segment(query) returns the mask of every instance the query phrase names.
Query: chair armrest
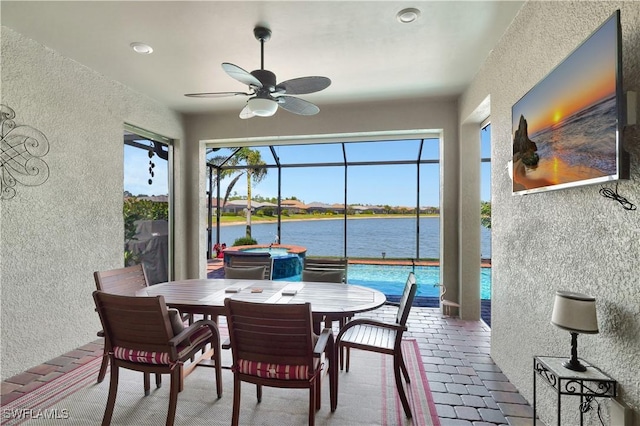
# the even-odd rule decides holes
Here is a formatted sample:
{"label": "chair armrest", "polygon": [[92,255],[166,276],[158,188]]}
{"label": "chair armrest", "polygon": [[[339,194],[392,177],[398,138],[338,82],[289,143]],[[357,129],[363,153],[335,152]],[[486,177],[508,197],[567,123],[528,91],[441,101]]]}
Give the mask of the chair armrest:
{"label": "chair armrest", "polygon": [[325,328],[320,334],[313,351],[315,357],[320,357],[325,351],[328,343],[331,349],[334,341],[332,330],[329,328]]}
{"label": "chair armrest", "polygon": [[336,341],[340,341],[341,337],[344,333],[348,329],[358,325],[370,325],[383,328],[393,329],[397,331],[406,331],[407,327],[399,324],[393,323],[388,323],[377,320],[365,318],[358,318],[350,321],[345,324],[340,330],[336,339]]}
{"label": "chair armrest", "polygon": [[187,340],[201,328],[201,326],[208,326],[210,330],[214,336],[216,341],[220,342],[220,337],[219,332],[217,326],[213,321],[209,320],[199,320],[186,328],[180,333],[169,340],[169,346],[177,346]]}

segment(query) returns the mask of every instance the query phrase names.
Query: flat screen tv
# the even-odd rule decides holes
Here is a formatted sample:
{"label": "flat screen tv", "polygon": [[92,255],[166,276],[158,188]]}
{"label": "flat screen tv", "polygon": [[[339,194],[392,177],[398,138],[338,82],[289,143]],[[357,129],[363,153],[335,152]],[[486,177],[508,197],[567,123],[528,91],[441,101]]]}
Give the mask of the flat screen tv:
{"label": "flat screen tv", "polygon": [[512,108],[513,161],[512,166],[513,194],[525,194],[629,178],[629,157],[622,147],[622,131],[625,108],[622,89],[622,55],[620,19],[620,10],[616,12],[597,29],[578,47],[518,101]]}

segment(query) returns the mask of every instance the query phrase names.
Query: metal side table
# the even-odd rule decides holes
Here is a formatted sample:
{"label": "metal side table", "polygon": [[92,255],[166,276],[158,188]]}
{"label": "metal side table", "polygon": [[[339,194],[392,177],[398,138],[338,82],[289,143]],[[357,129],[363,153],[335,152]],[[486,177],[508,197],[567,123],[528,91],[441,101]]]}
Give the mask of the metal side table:
{"label": "metal side table", "polygon": [[[561,426],[561,399],[562,395],[580,396],[580,408],[586,400],[588,402],[597,397],[616,398],[617,382],[597,368],[581,359],[581,363],[588,367],[585,372],[574,371],[566,368],[561,364],[568,359],[564,357],[554,357],[534,356],[533,371],[533,415],[534,425],[537,418],[536,401],[536,385],[537,377],[540,376],[557,391],[557,425]],[[580,425],[583,426],[584,414],[581,408],[580,413]]]}

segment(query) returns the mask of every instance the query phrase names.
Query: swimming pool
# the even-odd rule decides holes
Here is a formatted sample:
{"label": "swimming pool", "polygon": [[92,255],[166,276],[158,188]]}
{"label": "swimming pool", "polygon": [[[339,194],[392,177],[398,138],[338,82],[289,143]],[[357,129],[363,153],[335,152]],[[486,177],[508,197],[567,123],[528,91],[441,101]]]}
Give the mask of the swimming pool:
{"label": "swimming pool", "polygon": [[[440,288],[433,285],[440,283],[440,268],[436,266],[425,266],[379,265],[349,264],[348,271],[348,283],[365,286],[376,289],[382,292],[386,295],[400,295],[404,287],[408,275],[413,269],[418,285],[418,290],[416,295],[422,297],[439,297],[440,293]],[[481,268],[481,299],[491,299],[491,268]]]}
{"label": "swimming pool", "polygon": [[[440,288],[433,285],[440,283],[440,268],[436,266],[424,266],[382,265],[360,264],[349,264],[347,275],[347,283],[358,285],[376,289],[387,295],[401,295],[403,289],[409,272],[414,271],[418,285],[418,290],[416,296],[420,297],[439,298],[440,292]],[[491,268],[481,268],[481,299],[487,300],[491,300]],[[284,280],[301,280],[301,275],[287,278]]]}
{"label": "swimming pool", "polygon": [[289,249],[285,248],[276,247],[272,248],[268,247],[261,247],[257,248],[252,248],[240,250],[243,252],[256,253],[269,253],[273,257],[279,257],[290,256]]}

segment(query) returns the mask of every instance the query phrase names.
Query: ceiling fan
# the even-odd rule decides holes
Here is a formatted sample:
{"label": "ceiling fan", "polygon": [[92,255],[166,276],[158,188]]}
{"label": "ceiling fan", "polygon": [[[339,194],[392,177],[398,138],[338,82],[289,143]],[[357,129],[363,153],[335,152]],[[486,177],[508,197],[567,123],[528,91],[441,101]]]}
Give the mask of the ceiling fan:
{"label": "ceiling fan", "polygon": [[209,98],[233,96],[249,96],[246,106],[240,113],[240,118],[247,119],[256,116],[266,117],[273,116],[277,110],[278,106],[290,112],[300,115],[316,115],[320,110],[314,103],[289,95],[297,95],[313,93],[323,90],[331,84],[331,80],[327,77],[313,76],[296,78],[276,84],[276,77],[274,73],[264,69],[264,43],[270,39],[271,31],[267,28],[258,26],[254,28],[254,35],[261,45],[261,69],[248,72],[236,65],[227,62],[222,63],[222,67],[229,76],[249,86],[249,92],[217,92],[184,94],[189,97]]}

